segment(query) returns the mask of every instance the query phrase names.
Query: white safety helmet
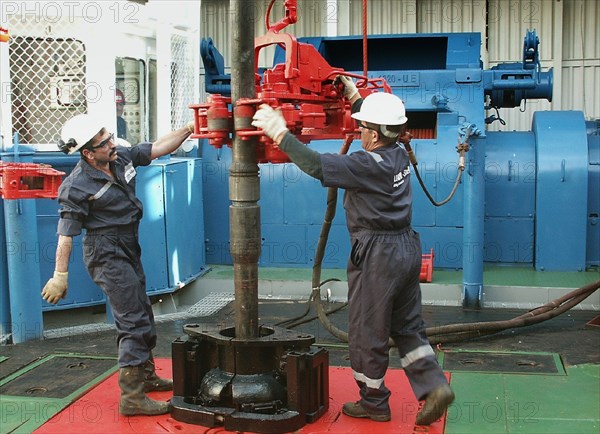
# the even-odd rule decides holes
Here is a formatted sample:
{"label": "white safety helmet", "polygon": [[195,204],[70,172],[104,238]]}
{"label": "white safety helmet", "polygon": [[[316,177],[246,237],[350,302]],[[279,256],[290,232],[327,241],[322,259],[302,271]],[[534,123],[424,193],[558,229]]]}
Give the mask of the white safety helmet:
{"label": "white safety helmet", "polygon": [[359,111],[351,115],[354,119],[383,126],[401,125],[407,122],[406,112],[404,104],[400,98],[393,94],[381,92],[376,92],[369,95],[365,98]]}
{"label": "white safety helmet", "polygon": [[67,154],[72,154],[79,150],[104,128],[104,126],[101,121],[87,114],[80,114],[68,120],[63,126],[61,133],[61,139],[58,144],[61,151]]}

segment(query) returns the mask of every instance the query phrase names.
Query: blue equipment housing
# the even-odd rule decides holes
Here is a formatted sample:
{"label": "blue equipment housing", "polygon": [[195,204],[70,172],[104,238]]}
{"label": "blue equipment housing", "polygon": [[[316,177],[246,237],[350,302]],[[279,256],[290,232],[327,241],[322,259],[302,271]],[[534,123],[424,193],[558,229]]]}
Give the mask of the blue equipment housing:
{"label": "blue equipment housing", "polygon": [[[464,306],[477,309],[482,303],[484,263],[534,266],[537,270],[580,271],[599,264],[598,199],[599,194],[597,144],[598,127],[588,132],[582,112],[535,112],[531,132],[487,132],[484,126],[496,119],[492,116],[485,118],[485,109],[520,106],[525,99],[552,99],[552,71],[541,71],[538,52],[539,39],[533,30],[525,35],[522,62],[502,64],[484,71],[480,57],[481,38],[479,33],[375,35],[368,38],[368,68],[370,77],[383,77],[406,105],[409,131],[427,131],[430,137],[413,139],[412,145],[419,161],[418,167],[427,188],[437,202],[447,197],[455,181],[458,164],[457,144],[466,140],[470,148],[461,184],[451,201],[438,208],[431,204],[413,179],[413,225],[421,234],[423,252],[435,251],[435,267],[463,269]],[[278,267],[311,267],[324,213],[326,192],[319,182],[304,174],[293,164],[261,164],[262,253],[259,265]],[[204,143],[202,151],[205,176],[205,201],[214,205],[205,218],[208,263],[232,264],[229,254],[229,227],[222,223],[227,220],[228,192],[227,177],[231,156],[227,150],[216,150]],[[357,74],[362,74],[362,40],[360,36],[298,38],[298,42],[313,44],[329,64]],[[339,200],[336,215],[322,267],[345,268],[350,248],[342,205]],[[211,93],[219,83],[218,93],[229,95],[225,71],[207,67],[206,90]],[[316,141],[308,145],[321,152],[339,152],[340,141]],[[273,64],[285,62],[285,52],[278,46]],[[207,47],[216,51],[212,41]]]}
{"label": "blue equipment housing", "polygon": [[[0,320],[2,337],[11,333],[13,344],[43,336],[43,321],[42,312],[100,305],[106,304],[105,295],[89,276],[83,263],[82,236],[74,237],[69,269],[69,286],[66,298],[54,306],[42,300],[40,294],[42,286],[53,274],[57,241],[58,201],[45,199],[0,200],[4,210],[1,221],[2,247],[0,291]],[[204,240],[202,180],[202,161],[198,158],[182,158],[166,156],[153,161],[149,166],[137,168],[137,195],[144,204],[144,213],[139,230],[143,264],[146,276],[147,292],[150,296],[173,292],[206,272]],[[71,172],[80,158],[78,154],[69,156],[53,152],[24,152],[17,145],[2,155],[2,159],[21,162],[45,163],[67,174]],[[110,309],[107,304],[107,321],[112,322]]]}

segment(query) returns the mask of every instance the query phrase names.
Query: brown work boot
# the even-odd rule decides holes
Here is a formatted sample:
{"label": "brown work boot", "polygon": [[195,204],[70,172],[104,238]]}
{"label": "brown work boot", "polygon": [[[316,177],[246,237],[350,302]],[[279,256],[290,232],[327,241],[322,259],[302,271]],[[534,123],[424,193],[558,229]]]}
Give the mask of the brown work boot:
{"label": "brown work boot", "polygon": [[416,421],[416,425],[429,425],[439,419],[444,413],[448,407],[453,402],[455,395],[448,384],[443,385],[438,387],[428,394],[425,400],[425,403],[421,411],[417,414]]}
{"label": "brown work boot", "polygon": [[146,396],[144,389],[145,385],[144,376],[144,364],[137,366],[131,366],[120,368],[119,377],[119,384],[121,391],[121,395],[119,405],[119,413],[126,416],[139,415],[157,415],[169,413],[170,407],[169,402],[157,401],[153,400]]}
{"label": "brown work boot", "polygon": [[349,402],[344,404],[342,410],[343,413],[351,417],[358,418],[369,418],[374,421],[379,422],[386,422],[391,420],[391,414],[389,411],[386,413],[372,413],[368,411],[358,402]]}
{"label": "brown work boot", "polygon": [[164,379],[159,377],[156,373],[156,369],[154,361],[151,357],[146,363],[144,367],[144,392],[161,391],[168,391],[173,389],[173,381],[169,379]]}

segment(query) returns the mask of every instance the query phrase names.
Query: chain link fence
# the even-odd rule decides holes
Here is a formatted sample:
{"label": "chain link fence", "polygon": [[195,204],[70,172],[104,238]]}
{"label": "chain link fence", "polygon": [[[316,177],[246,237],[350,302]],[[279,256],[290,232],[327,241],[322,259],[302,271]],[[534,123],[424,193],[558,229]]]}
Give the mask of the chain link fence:
{"label": "chain link fence", "polygon": [[[13,133],[18,133],[20,143],[35,145],[56,143],[63,124],[73,116],[88,112],[89,94],[98,90],[87,88],[91,85],[86,82],[86,46],[83,42],[73,37],[71,17],[53,19],[49,22],[45,22],[32,13],[19,15],[7,15],[6,25],[10,30],[9,48],[10,92]],[[174,131],[193,119],[188,105],[196,102],[195,92],[197,79],[194,64],[195,58],[193,37],[182,32],[171,34],[171,79],[170,94],[171,127]],[[150,118],[149,136],[156,130],[155,119]],[[151,100],[150,116],[157,116],[155,110]],[[156,90],[150,89],[150,98],[154,98]],[[140,129],[139,140],[143,139],[143,129]],[[3,89],[9,88],[4,84]]]}
{"label": "chain link fence", "polygon": [[76,115],[87,112],[86,89],[86,56],[84,44],[80,41],[67,36],[69,22],[65,20],[56,20],[50,24],[41,22],[34,15],[13,15],[8,18],[8,25],[11,30],[9,42],[9,64],[11,80],[11,105],[13,133],[18,133],[20,143],[33,144],[55,143],[60,134],[60,130],[65,121]]}
{"label": "chain link fence", "polygon": [[183,127],[192,119],[192,110],[187,106],[197,101],[194,101],[195,78],[193,62],[195,58],[193,51],[193,44],[186,35],[173,34],[171,37],[171,126],[173,130]]}

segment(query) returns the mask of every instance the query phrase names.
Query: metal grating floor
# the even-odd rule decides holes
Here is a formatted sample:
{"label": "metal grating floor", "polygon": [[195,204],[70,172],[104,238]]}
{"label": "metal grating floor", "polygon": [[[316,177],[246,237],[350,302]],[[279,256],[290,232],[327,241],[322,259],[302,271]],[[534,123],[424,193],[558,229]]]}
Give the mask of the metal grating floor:
{"label": "metal grating floor", "polygon": [[192,316],[204,317],[212,315],[216,313],[232,301],[234,300],[234,294],[224,293],[209,293],[208,295],[186,310],[186,313]]}

